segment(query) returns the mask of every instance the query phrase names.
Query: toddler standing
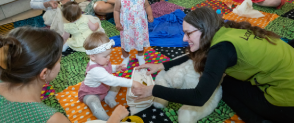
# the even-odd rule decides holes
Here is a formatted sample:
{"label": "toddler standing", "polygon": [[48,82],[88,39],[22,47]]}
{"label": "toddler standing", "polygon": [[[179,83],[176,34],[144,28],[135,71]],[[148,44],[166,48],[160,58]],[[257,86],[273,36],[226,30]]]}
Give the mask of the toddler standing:
{"label": "toddler standing", "polygon": [[[65,4],[63,6],[62,12],[65,19],[71,23],[64,23],[64,29],[65,33],[63,35],[64,39],[66,42],[66,44],[64,46],[63,51],[66,50],[67,46],[68,46],[74,50],[76,51],[85,52],[85,50],[83,46],[83,44],[85,40],[92,32],[97,31],[104,32],[104,29],[100,26],[101,24],[99,18],[89,15],[82,15],[82,11],[78,4],[79,3],[74,2],[70,1],[72,2],[68,2]],[[70,33],[72,37],[69,39],[68,40]]]}
{"label": "toddler standing", "polygon": [[[136,56],[138,60],[140,65],[145,64],[144,56],[143,55],[144,51],[144,47],[148,47],[150,46],[149,39],[148,26],[147,17],[148,14],[148,20],[149,22],[153,22],[153,17],[151,7],[149,4],[148,0],[116,0],[114,11],[114,17],[116,25],[116,28],[120,31],[121,41],[122,54],[123,54],[122,58],[124,59],[122,63],[127,65],[129,61],[129,54],[130,50],[135,49],[139,52]],[[147,15],[146,14],[147,11]]]}
{"label": "toddler standing", "polygon": [[101,104],[102,99],[112,108],[117,105],[115,98],[120,88],[117,86],[127,87],[131,87],[135,84],[141,84],[137,82],[130,79],[123,78],[112,75],[112,73],[126,69],[121,65],[111,65],[110,61],[110,57],[111,49],[114,44],[114,41],[109,39],[104,33],[98,32],[94,32],[84,41],[84,47],[86,50],[87,55],[89,55],[90,59],[86,69],[86,76],[80,87],[78,94],[79,100],[87,105],[90,109],[96,118],[103,120],[108,120],[109,117]]}

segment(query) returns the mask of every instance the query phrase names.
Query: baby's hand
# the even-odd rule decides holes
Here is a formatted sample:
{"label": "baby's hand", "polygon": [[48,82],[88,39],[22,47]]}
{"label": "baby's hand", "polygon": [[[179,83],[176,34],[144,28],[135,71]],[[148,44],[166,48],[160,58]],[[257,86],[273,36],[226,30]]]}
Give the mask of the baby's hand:
{"label": "baby's hand", "polygon": [[119,31],[123,31],[123,28],[121,24],[119,23],[120,24],[116,24],[116,29]]}
{"label": "baby's hand", "polygon": [[153,22],[154,19],[153,16],[149,16],[148,14],[148,22],[151,22],[149,23]]}
{"label": "baby's hand", "polygon": [[115,109],[112,114],[118,116],[121,120],[129,115],[129,113],[127,109],[123,106],[122,105],[118,105]]}
{"label": "baby's hand", "polygon": [[116,71],[122,71],[123,69],[123,71],[128,67],[125,67],[125,64],[121,64],[116,66]]}

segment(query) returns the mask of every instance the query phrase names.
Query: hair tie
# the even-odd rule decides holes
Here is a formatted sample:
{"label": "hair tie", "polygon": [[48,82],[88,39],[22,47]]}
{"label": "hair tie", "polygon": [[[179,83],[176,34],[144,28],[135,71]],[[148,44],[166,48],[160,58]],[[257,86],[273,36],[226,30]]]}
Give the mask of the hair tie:
{"label": "hair tie", "polygon": [[106,43],[91,50],[86,50],[86,54],[89,55],[91,55],[101,53],[107,50],[108,49],[110,49],[114,44],[115,46],[115,43],[113,39],[111,39],[110,42]]}
{"label": "hair tie", "polygon": [[0,67],[4,68],[2,69],[7,69],[7,54],[9,47],[8,45],[5,45],[1,47],[0,50]]}

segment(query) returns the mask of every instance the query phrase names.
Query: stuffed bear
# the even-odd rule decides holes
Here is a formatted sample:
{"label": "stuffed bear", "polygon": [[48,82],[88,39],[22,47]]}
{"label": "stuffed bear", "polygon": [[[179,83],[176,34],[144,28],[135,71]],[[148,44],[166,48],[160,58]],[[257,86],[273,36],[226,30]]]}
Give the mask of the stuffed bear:
{"label": "stuffed bear", "polygon": [[[193,62],[192,60],[188,60],[180,65],[172,67],[172,68],[167,71],[163,71],[165,70],[160,71],[155,80],[156,84],[168,87],[182,89],[188,89],[195,88],[198,84],[200,76],[200,74],[196,72],[195,73]],[[213,94],[210,98],[202,107],[198,106],[183,105],[179,110],[178,113],[178,119],[179,123],[195,123],[199,120],[207,116],[212,113],[217,106],[222,97],[222,89],[220,84],[216,89]],[[156,97],[154,100],[154,106],[157,108],[163,108],[167,106],[168,105],[168,101]]]}

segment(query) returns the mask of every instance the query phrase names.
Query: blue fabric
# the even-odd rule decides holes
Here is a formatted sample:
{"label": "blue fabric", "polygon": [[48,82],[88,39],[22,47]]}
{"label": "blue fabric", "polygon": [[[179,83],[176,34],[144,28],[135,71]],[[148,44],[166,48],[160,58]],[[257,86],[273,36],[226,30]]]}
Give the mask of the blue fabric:
{"label": "blue fabric", "polygon": [[[186,15],[182,10],[178,9],[172,13],[161,16],[162,17],[155,18],[153,23],[149,23],[148,26],[149,32],[149,36],[150,46],[172,47],[184,47],[188,46],[188,43],[187,42],[183,42],[183,39],[184,33],[182,29],[182,25],[183,19]],[[115,47],[120,46],[121,46],[120,37],[121,36],[114,36],[109,38],[112,39],[115,41]]]}
{"label": "blue fabric", "polygon": [[38,16],[32,18],[30,18],[23,20],[19,20],[21,21],[14,22],[14,28],[25,26],[38,27],[45,27],[46,25],[45,26],[44,21],[42,15]]}

